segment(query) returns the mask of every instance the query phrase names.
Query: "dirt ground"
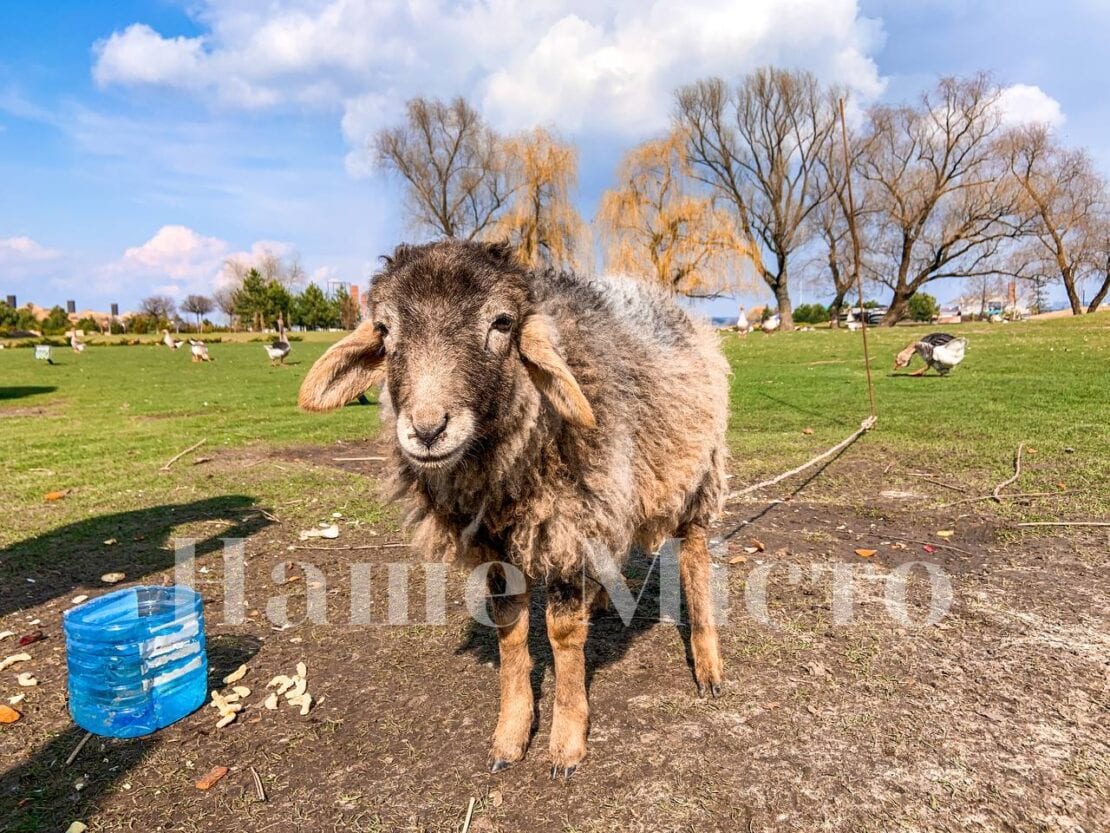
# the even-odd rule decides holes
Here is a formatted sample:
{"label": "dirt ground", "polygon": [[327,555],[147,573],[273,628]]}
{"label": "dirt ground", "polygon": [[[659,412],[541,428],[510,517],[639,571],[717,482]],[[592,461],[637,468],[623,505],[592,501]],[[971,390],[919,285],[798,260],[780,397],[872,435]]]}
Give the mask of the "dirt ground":
{"label": "dirt ground", "polygon": [[[372,625],[349,625],[351,560],[380,566],[408,558],[393,525],[344,527],[341,538],[319,546],[368,546],[362,550],[290,551],[299,527],[247,507],[201,506],[173,521],[200,538],[198,586],[205,595],[212,680],[246,662],[250,705],[233,725],[217,731],[215,710],[207,708],[145,740],[91,739],[70,766],[64,763],[83,735],[66,715],[62,612],[100,571],[80,560],[3,594],[0,630],[42,630],[47,638],[31,647],[40,684],[28,694],[22,721],[0,729],[0,831],[61,831],[76,819],[96,830],[253,831],[459,831],[473,797],[472,831],[1097,831],[1110,829],[1110,657],[1108,540],[1105,529],[1054,536],[1017,533],[992,517],[987,504],[936,511],[920,498],[873,498],[885,487],[871,462],[848,453],[789,501],[736,503],[714,531],[731,607],[721,635],[728,680],[720,700],[697,698],[680,626],[659,620],[658,574],[639,558],[628,569],[632,590],[645,589],[636,616],[627,628],[613,610],[595,617],[588,648],[592,718],[589,758],[569,782],[551,781],[546,757],[552,690],[550,651],[533,615],[534,686],[539,693],[537,729],[526,760],[495,776],[484,769],[497,707],[496,639],[465,612],[461,575],[450,573],[445,624],[390,626],[385,580],[373,580]],[[893,618],[886,595],[893,570],[910,561],[936,564],[951,583],[953,602],[939,623],[924,625],[929,597],[922,567],[909,587],[907,623]],[[278,629],[265,617],[265,594],[286,594],[291,618],[304,616],[306,592],[322,591],[320,576],[289,569],[295,580],[275,588],[270,570],[286,560],[308,560],[323,573],[329,622]],[[220,534],[247,535],[248,622],[222,625]],[[309,715],[261,709],[266,681],[304,661],[316,706]],[[169,564],[143,555],[165,541],[120,539],[136,553],[129,577],[157,584],[173,575]],[[373,489],[374,462],[335,463],[335,447],[282,454],[282,459],[364,472]],[[850,576],[854,617],[838,624],[831,577],[838,564]],[[765,583],[769,620],[760,622],[744,599]],[[207,793],[193,781],[218,764],[232,770]],[[423,569],[412,566],[410,606],[424,604]],[[374,455],[373,447],[347,445],[348,456]],[[256,797],[252,767],[266,790],[265,802]],[[12,638],[0,643],[0,657],[17,651]]]}

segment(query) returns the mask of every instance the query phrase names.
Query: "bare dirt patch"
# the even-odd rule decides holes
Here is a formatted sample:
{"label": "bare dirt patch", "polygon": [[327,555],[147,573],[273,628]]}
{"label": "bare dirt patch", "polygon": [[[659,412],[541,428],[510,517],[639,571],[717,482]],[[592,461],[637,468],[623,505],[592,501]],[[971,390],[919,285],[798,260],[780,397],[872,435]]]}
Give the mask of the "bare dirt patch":
{"label": "bare dirt patch", "polygon": [[[929,511],[920,501],[834,502],[832,493],[817,489],[820,497],[734,505],[715,531],[730,605],[722,636],[728,683],[720,700],[697,699],[680,626],[659,620],[658,575],[642,557],[628,566],[631,589],[645,592],[628,627],[613,610],[596,617],[588,646],[592,716],[590,757],[569,783],[549,781],[546,754],[553,677],[537,594],[531,636],[539,727],[525,762],[493,777],[483,767],[497,707],[496,639],[465,613],[461,575],[449,575],[445,624],[388,625],[387,564],[409,560],[400,548],[297,550],[300,518],[252,525],[247,545],[248,621],[224,625],[220,550],[202,546],[198,584],[205,596],[214,680],[246,661],[251,703],[234,724],[217,731],[209,708],[145,740],[91,740],[71,767],[63,763],[82,736],[67,719],[61,613],[69,604],[72,565],[56,564],[56,591],[0,616],[0,628],[24,633],[36,618],[48,639],[31,647],[40,684],[23,706],[24,720],[0,729],[0,831],[55,830],[78,818],[96,829],[259,831],[297,826],[316,831],[458,831],[470,797],[477,800],[471,831],[890,831],[1097,831],[1110,826],[1110,746],[1106,732],[1109,651],[1106,535],[1084,531],[1064,537],[1018,536],[991,515]],[[374,477],[378,462],[338,462],[333,458],[382,455],[375,443],[248,453],[227,465],[329,466]],[[924,566],[914,566],[905,604],[908,622],[891,614],[890,576],[909,562],[926,562],[943,571],[952,587],[952,605],[938,623],[924,627],[930,597]],[[261,708],[266,680],[306,661],[316,706],[308,716]],[[311,594],[324,598],[328,620],[278,630],[266,616],[266,596],[284,596],[290,619],[300,622]],[[369,564],[372,593],[369,625],[350,625],[351,562]],[[377,546],[398,540],[389,528],[344,525],[340,539],[320,546]],[[851,622],[837,624],[833,576],[838,569],[851,577]],[[875,476],[868,463],[846,457],[828,472],[845,481]],[[426,568],[410,565],[409,610],[423,611]],[[219,764],[231,773],[208,792],[197,791],[193,781]],[[763,582],[767,619],[754,616],[745,596]],[[266,802],[256,798],[251,766],[265,786]],[[285,564],[286,585],[275,586],[272,570]],[[172,576],[164,567],[143,578],[155,583]]]}

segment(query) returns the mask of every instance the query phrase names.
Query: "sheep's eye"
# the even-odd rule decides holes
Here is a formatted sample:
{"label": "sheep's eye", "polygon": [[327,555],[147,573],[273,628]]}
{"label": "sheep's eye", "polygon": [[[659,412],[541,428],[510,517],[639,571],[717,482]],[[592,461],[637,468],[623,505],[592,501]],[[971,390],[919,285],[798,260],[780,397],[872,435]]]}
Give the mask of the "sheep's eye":
{"label": "sheep's eye", "polygon": [[375,331],[384,339],[389,333],[388,327],[384,323],[378,322],[374,325]]}
{"label": "sheep's eye", "polygon": [[506,314],[502,314],[495,318],[491,326],[491,328],[500,332],[510,332],[513,326],[514,322],[512,317]]}

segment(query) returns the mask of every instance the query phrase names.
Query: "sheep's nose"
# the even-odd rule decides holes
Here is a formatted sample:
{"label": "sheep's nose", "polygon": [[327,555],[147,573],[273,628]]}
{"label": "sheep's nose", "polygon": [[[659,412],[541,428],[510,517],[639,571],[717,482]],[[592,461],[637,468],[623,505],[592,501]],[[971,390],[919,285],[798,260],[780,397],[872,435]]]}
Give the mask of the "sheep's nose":
{"label": "sheep's nose", "polygon": [[412,426],[413,432],[416,436],[425,446],[430,448],[439,437],[443,434],[447,427],[449,415],[444,413],[437,424],[431,420],[423,421],[412,420]]}

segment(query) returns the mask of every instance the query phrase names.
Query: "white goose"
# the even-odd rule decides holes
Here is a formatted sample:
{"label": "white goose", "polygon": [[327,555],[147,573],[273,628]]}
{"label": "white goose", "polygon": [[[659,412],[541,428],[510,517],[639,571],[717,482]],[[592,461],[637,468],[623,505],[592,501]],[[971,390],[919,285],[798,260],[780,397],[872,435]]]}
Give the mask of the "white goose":
{"label": "white goose", "polygon": [[761,323],[761,329],[766,333],[772,333],[778,330],[781,325],[781,319],[777,313],[772,315]]}
{"label": "white goose", "polygon": [[214,360],[209,356],[206,343],[202,340],[198,340],[188,339],[190,346],[191,344],[192,362],[205,362]]}
{"label": "white goose", "polygon": [[163,336],[162,342],[172,350],[177,350],[185,342],[183,341],[175,340],[167,329],[162,330]]}
{"label": "white goose", "polygon": [[282,364],[292,348],[286,338],[283,318],[279,316],[278,321],[278,339],[270,344],[265,346],[266,352],[270,359],[272,366],[275,362]]}
{"label": "white goose", "polygon": [[946,333],[932,333],[909,345],[896,356],[894,366],[896,370],[908,366],[914,354],[920,355],[925,362],[924,367],[907,375],[914,376],[921,376],[931,367],[938,371],[938,375],[944,376],[963,360],[967,346],[967,339],[958,338]]}
{"label": "white goose", "polygon": [[746,335],[751,332],[752,327],[746,315],[745,308],[740,306],[735,329],[742,335]]}
{"label": "white goose", "polygon": [[78,339],[76,330],[72,330],[70,333],[70,337],[69,342],[71,347],[75,353],[81,353],[85,349],[86,345]]}

